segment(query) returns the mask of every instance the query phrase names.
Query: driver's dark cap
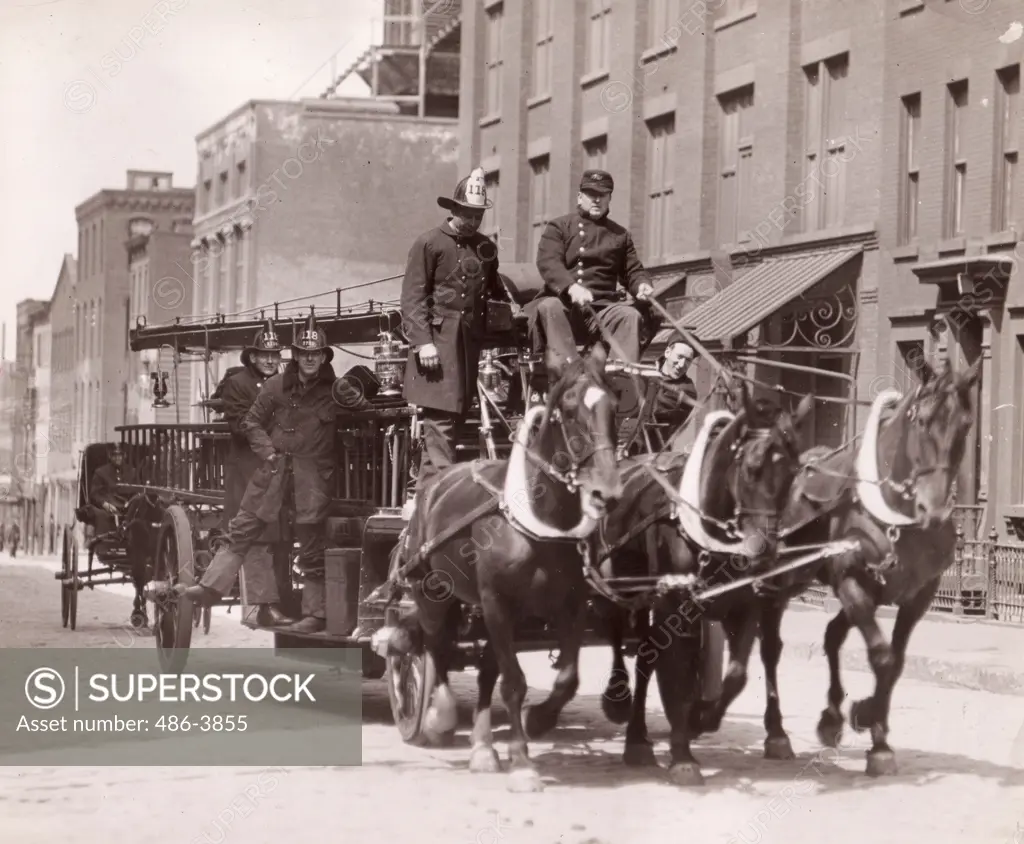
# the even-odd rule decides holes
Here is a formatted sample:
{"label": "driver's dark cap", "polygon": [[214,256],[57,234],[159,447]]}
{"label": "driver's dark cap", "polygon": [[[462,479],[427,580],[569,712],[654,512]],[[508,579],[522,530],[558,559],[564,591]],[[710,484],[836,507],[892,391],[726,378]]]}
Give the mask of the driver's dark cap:
{"label": "driver's dark cap", "polygon": [[600,194],[611,194],[614,188],[614,182],[611,175],[607,171],[595,169],[589,169],[583,172],[579,188],[580,192],[584,192]]}

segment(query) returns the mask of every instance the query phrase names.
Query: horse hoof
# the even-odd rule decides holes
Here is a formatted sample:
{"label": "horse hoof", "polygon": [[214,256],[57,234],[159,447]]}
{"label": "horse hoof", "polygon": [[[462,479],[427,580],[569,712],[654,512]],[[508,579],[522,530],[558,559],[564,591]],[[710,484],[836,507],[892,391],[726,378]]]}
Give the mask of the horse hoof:
{"label": "horse hoof", "polygon": [[871,777],[890,776],[895,775],[898,771],[894,752],[890,750],[870,752],[866,753],[867,759],[866,774]]}
{"label": "horse hoof", "polygon": [[787,735],[767,737],[764,743],[764,758],[772,760],[791,760],[795,758],[795,754],[792,748],[791,743]]}
{"label": "horse hoof", "polygon": [[834,748],[838,747],[842,739],[843,733],[843,722],[841,718],[837,719],[829,710],[824,710],[821,715],[817,728],[817,734],[820,742],[823,746]]}
{"label": "horse hoof", "polygon": [[550,710],[537,706],[525,707],[523,721],[526,734],[529,739],[536,739],[544,736],[554,728],[558,717],[551,714]]}
{"label": "horse hoof", "polygon": [[602,695],[601,704],[602,710],[605,716],[611,723],[619,725],[628,723],[631,715],[632,705],[631,694],[623,698],[610,696],[607,691]]}
{"label": "horse hoof", "polygon": [[424,727],[423,735],[429,745],[436,747],[451,747],[454,743],[456,733],[455,729],[447,730],[438,732]]}
{"label": "horse hoof", "polygon": [[653,747],[650,743],[642,742],[640,743],[627,743],[623,755],[623,761],[625,765],[632,767],[653,767],[658,766]]}
{"label": "horse hoof", "polygon": [[849,719],[852,728],[857,732],[862,732],[869,728],[873,722],[872,703],[871,699],[857,700],[851,705]]}
{"label": "horse hoof", "polygon": [[510,771],[508,782],[508,791],[515,793],[533,793],[543,791],[543,784],[539,774],[534,768],[518,768]]}
{"label": "horse hoof", "polygon": [[482,746],[473,749],[470,759],[469,766],[469,770],[473,773],[491,774],[501,772],[501,767],[499,758],[493,747],[487,746]]}
{"label": "horse hoof", "polygon": [[670,778],[675,785],[686,787],[692,787],[703,786],[705,782],[699,766],[695,761],[690,763],[677,763],[670,765],[668,773]]}

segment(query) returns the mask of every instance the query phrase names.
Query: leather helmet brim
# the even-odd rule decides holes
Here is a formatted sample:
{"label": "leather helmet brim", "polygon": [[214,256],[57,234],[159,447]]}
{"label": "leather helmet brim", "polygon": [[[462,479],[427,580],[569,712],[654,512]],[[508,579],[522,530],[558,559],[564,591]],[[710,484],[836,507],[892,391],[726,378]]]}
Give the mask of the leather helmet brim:
{"label": "leather helmet brim", "polygon": [[437,204],[442,208],[449,211],[456,212],[465,210],[474,211],[483,211],[493,207],[493,203],[488,200],[484,205],[472,205],[455,200],[449,197],[437,197]]}

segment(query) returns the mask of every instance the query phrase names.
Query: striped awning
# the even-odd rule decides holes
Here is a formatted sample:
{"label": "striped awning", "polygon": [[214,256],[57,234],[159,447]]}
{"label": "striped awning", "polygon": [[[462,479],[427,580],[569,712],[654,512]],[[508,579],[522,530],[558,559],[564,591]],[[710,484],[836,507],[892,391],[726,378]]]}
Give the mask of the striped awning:
{"label": "striped awning", "polygon": [[[805,293],[862,252],[862,245],[767,259],[710,299],[683,316],[683,325],[694,332],[701,342],[722,342],[743,335],[797,297]],[[674,331],[670,326],[655,336],[655,343],[667,341]]]}

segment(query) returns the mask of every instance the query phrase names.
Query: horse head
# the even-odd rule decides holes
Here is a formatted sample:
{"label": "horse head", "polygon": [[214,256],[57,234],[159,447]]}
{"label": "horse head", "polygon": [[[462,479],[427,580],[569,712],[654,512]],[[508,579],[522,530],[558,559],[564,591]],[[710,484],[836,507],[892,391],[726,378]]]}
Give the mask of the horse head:
{"label": "horse head", "polygon": [[888,483],[897,488],[906,502],[912,503],[914,518],[921,527],[935,527],[951,517],[953,485],[964,455],[967,437],[973,422],[971,392],[978,379],[981,359],[965,370],[957,372],[948,357],[937,369],[922,360],[919,386],[899,403],[879,439],[879,463],[889,464]]}
{"label": "horse head", "polygon": [[733,436],[723,432],[726,465],[718,483],[731,500],[736,529],[746,550],[746,554],[755,564],[773,560],[777,552],[781,518],[786,506],[791,486],[799,470],[803,426],[813,407],[813,397],[805,396],[792,414],[769,401],[754,399],[748,386],[744,384],[741,397],[742,409],[735,419]]}
{"label": "horse head", "polygon": [[622,495],[623,485],[616,459],[616,397],[605,377],[606,351],[602,343],[597,343],[586,357],[568,363],[563,367],[549,367],[549,382],[554,384],[549,394],[544,420],[538,433],[538,442],[542,442],[559,428],[557,452],[551,459],[557,469],[575,478],[580,488],[583,513],[590,518],[601,519]]}

